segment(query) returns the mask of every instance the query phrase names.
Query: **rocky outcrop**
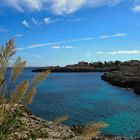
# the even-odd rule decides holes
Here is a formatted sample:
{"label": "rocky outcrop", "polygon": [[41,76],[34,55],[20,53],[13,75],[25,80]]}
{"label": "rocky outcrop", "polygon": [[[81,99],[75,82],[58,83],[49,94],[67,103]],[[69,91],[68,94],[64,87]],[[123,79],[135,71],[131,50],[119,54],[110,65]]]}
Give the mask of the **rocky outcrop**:
{"label": "rocky outcrop", "polygon": [[[10,134],[8,138],[5,139],[10,140],[34,140],[32,139],[37,140],[88,140],[86,139],[79,134],[84,130],[84,126],[78,126],[70,127],[66,125],[55,125],[54,122],[48,121],[46,121],[34,115],[29,111],[24,108],[21,109],[25,109],[24,110],[21,115],[20,115],[18,120],[21,127],[20,127],[17,129],[11,134]],[[131,140],[127,138],[126,138],[102,135],[99,135],[95,137],[90,139],[91,140]]]}
{"label": "rocky outcrop", "polygon": [[134,89],[135,93],[140,94],[140,69],[135,68],[131,67],[132,68],[128,67],[124,69],[123,70],[110,72],[105,73],[100,77],[104,80],[114,85],[126,88],[130,88]]}
{"label": "rocky outcrop", "polygon": [[[83,131],[85,126],[78,126],[80,125],[70,126],[59,124],[57,124],[51,121],[47,121],[33,115],[30,111],[26,109],[21,105],[20,105],[18,109],[21,111],[16,122],[18,122],[18,128],[11,132],[13,133],[9,133],[8,137],[5,137],[7,138],[2,140],[139,140],[139,138],[137,139],[132,139],[115,136],[105,135],[99,133],[99,135],[94,137],[90,139],[87,139],[81,135]],[[8,105],[10,104],[5,104],[6,108],[4,109],[10,109],[12,114],[16,112],[17,110],[15,107],[17,107],[17,105],[13,106],[14,108],[11,108],[12,107]],[[10,113],[9,115],[11,115]]]}
{"label": "rocky outcrop", "polygon": [[73,131],[71,130],[69,126],[63,125],[54,125],[53,122],[49,121],[46,121],[38,117],[37,117],[30,112],[28,111],[24,112],[23,112],[19,119],[20,126],[22,126],[9,136],[9,140],[15,140],[29,139],[51,140],[59,139],[61,140],[66,139],[70,139],[74,137],[75,137],[75,135]]}

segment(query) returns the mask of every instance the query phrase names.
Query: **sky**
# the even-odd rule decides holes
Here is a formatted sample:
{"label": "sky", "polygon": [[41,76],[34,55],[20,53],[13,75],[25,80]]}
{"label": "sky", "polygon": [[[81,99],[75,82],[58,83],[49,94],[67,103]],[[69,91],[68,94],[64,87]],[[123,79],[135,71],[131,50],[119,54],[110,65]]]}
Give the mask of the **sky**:
{"label": "sky", "polygon": [[9,38],[13,38],[15,41],[17,52],[16,57],[21,56],[21,58],[27,61],[27,66],[39,66],[58,65],[63,66],[69,64],[74,64],[80,61],[85,61],[89,62],[93,61],[113,61],[118,60],[125,61],[133,59],[140,59],[140,0],[0,0],[0,45],[5,44]]}

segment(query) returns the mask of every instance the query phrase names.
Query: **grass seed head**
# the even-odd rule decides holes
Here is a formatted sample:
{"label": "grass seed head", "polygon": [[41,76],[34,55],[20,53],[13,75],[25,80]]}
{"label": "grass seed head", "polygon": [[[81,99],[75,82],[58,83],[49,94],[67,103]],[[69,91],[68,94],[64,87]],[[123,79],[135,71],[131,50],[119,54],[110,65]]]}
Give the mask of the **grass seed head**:
{"label": "grass seed head", "polygon": [[34,96],[36,92],[36,88],[32,88],[25,96],[23,99],[23,105],[31,104]]}

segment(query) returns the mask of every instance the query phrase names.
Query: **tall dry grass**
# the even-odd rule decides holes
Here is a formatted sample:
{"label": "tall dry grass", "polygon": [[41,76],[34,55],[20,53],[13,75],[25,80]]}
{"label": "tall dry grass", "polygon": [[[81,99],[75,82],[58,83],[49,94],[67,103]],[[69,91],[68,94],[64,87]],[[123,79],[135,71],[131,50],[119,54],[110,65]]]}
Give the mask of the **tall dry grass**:
{"label": "tall dry grass", "polygon": [[[37,84],[38,84],[47,77],[50,72],[51,71],[46,71],[38,74],[32,81],[31,83],[26,79],[17,84],[16,84],[15,88],[14,86],[22,72],[26,64],[26,61],[23,61],[19,56],[17,59],[13,65],[12,64],[11,73],[9,79],[6,79],[6,75],[7,69],[9,65],[11,59],[16,53],[16,49],[13,38],[12,40],[11,38],[6,44],[6,46],[2,45],[0,48],[0,140],[6,140],[8,136],[9,135],[15,131],[18,127],[20,127],[17,122],[18,117],[20,114],[21,113],[20,106],[21,105],[25,106],[31,103],[36,92],[36,88]],[[14,107],[14,112],[12,111],[13,109]]]}
{"label": "tall dry grass", "polygon": [[95,137],[100,135],[101,133],[101,129],[108,127],[108,124],[104,122],[97,122],[93,121],[91,122],[86,125],[85,126],[81,134],[79,135],[85,140],[89,140]]}

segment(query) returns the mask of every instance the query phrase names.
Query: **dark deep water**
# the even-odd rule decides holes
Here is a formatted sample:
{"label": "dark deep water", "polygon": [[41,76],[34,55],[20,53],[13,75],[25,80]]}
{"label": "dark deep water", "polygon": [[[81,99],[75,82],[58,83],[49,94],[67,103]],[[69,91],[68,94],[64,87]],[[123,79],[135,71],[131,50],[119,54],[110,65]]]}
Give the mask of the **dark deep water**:
{"label": "dark deep water", "polygon": [[[135,95],[132,90],[124,89],[119,88],[111,85],[101,80],[100,75],[101,77],[102,73],[51,73],[46,81],[45,79],[38,87],[38,90],[33,102],[28,108],[36,115],[45,119],[52,120],[56,117],[64,115],[69,115],[70,119],[65,123],[70,125],[77,124],[85,124],[93,120],[98,121],[104,121],[108,123],[109,127],[103,130],[102,132],[107,134],[123,136],[132,137],[140,137],[140,96]],[[30,69],[25,69],[19,80],[27,79],[32,79],[36,73],[32,73]]]}

